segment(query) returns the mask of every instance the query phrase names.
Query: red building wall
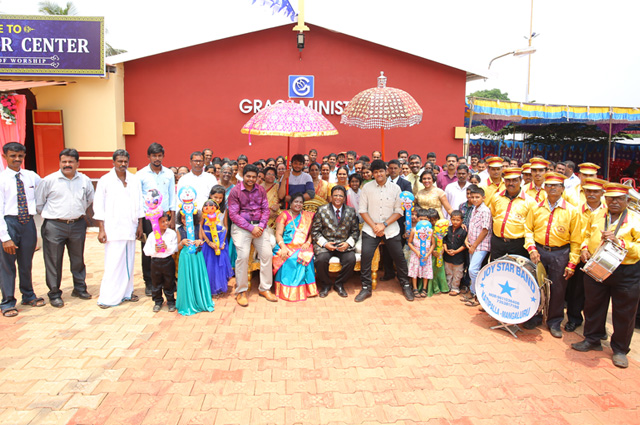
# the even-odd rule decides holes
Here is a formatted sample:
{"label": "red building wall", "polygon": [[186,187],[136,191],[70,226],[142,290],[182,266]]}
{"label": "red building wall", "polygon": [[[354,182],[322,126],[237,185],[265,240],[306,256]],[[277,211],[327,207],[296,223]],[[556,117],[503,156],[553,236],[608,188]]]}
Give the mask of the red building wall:
{"label": "red building wall", "polygon": [[[463,71],[349,36],[310,25],[311,31],[306,33],[306,44],[301,57],[296,47],[296,34],[288,25],[125,62],[125,119],[136,123],[136,135],[126,137],[127,148],[131,154],[131,166],[143,167],[147,162],[146,149],[151,142],[160,142],[166,149],[165,165],[187,165],[191,151],[212,148],[215,156],[234,158],[244,152],[250,161],[286,154],[286,137],[252,136],[252,147],[240,130],[253,114],[242,113],[239,106],[242,99],[275,100],[288,98],[287,84],[289,75],[315,75],[315,100],[330,101],[348,101],[360,91],[376,86],[378,76],[382,70],[388,78],[387,86],[408,91],[424,109],[423,122],[416,126],[385,131],[386,159],[393,158],[400,149],[419,154],[425,159],[426,153],[435,151],[441,163],[448,152],[462,154],[462,140],[454,140],[454,127],[463,125],[464,99],[466,75]],[[320,156],[350,149],[370,156],[372,151],[380,148],[380,130],[364,130],[339,124],[340,115],[327,115],[339,132],[338,136],[292,139],[292,154],[316,148]]]}

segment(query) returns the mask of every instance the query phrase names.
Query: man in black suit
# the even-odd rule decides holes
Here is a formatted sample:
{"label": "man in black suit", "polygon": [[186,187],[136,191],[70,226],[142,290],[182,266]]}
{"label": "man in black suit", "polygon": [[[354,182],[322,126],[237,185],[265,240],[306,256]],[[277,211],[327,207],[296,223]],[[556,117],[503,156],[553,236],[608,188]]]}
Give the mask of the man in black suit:
{"label": "man in black suit", "polygon": [[329,274],[329,261],[334,256],[339,257],[342,268],[333,286],[338,294],[342,297],[348,297],[343,284],[351,277],[356,261],[354,249],[359,236],[358,215],[354,208],[345,205],[346,197],[346,189],[340,185],[335,185],[331,191],[331,203],[321,206],[315,215],[312,226],[312,236],[315,259],[317,282],[320,289],[319,295],[322,299],[327,296],[332,286]]}
{"label": "man in black suit", "polygon": [[[395,183],[400,187],[401,191],[405,191],[412,192],[411,183],[401,176],[402,167],[398,159],[394,159],[389,161],[387,166],[388,178],[390,182]],[[381,280],[386,281],[391,280],[395,278],[395,273],[392,258],[387,252],[385,246],[381,244],[381,252],[382,262],[384,270],[384,274]],[[399,219],[398,223],[400,227],[400,234],[405,235],[405,224],[404,219]],[[406,239],[402,238],[402,244],[406,244]]]}

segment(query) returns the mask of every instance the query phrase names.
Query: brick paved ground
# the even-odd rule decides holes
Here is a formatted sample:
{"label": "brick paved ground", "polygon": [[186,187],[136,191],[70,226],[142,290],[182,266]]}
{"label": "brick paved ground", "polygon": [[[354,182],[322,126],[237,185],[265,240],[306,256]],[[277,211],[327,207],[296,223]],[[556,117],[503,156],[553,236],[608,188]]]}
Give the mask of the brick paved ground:
{"label": "brick paved ground", "polygon": [[[66,306],[60,310],[52,308],[21,308],[18,318],[0,320],[0,424],[239,424],[422,423],[445,424],[640,424],[640,366],[635,359],[627,370],[616,369],[610,362],[610,349],[600,353],[577,353],[568,346],[581,338],[573,333],[558,341],[543,331],[527,331],[517,340],[503,332],[488,329],[496,323],[478,310],[462,306],[456,298],[443,295],[407,304],[394,283],[381,283],[373,298],[357,306],[353,301],[356,277],[348,287],[350,298],[341,300],[334,292],[327,298],[298,303],[269,303],[252,292],[248,309],[239,308],[231,297],[217,300],[214,312],[185,317],[165,311],[153,315],[150,298],[101,311],[93,301],[83,301],[70,297],[70,281],[66,272],[63,284]],[[102,249],[90,233],[87,246],[90,293],[97,295],[102,274]],[[36,254],[34,271],[37,295],[46,295],[41,251]],[[140,275],[136,275],[136,292],[142,295]],[[636,335],[637,356],[640,336]]]}

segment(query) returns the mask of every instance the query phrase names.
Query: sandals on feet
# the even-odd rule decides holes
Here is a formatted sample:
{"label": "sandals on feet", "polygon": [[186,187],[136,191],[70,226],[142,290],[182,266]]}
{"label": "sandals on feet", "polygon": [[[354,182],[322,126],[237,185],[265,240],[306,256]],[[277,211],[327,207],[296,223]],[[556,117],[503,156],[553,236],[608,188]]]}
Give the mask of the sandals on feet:
{"label": "sandals on feet", "polygon": [[14,317],[18,315],[18,310],[15,308],[9,308],[1,312],[4,317]]}
{"label": "sandals on feet", "polygon": [[137,295],[133,294],[132,294],[130,298],[125,300],[126,301],[133,302],[137,302],[139,301],[139,297]]}
{"label": "sandals on feet", "polygon": [[420,291],[420,297],[425,298],[427,297],[427,293],[425,289],[424,289]]}
{"label": "sandals on feet", "polygon": [[475,296],[473,298],[466,302],[465,304],[466,306],[475,307],[480,305],[480,304]]}
{"label": "sandals on feet", "polygon": [[26,301],[22,301],[21,304],[24,305],[28,305],[34,307],[41,307],[45,305],[46,304],[44,299],[41,296],[30,301],[24,302]]}
{"label": "sandals on feet", "polygon": [[417,289],[413,289],[413,293],[414,297],[418,298],[419,296],[420,298],[420,291]]}

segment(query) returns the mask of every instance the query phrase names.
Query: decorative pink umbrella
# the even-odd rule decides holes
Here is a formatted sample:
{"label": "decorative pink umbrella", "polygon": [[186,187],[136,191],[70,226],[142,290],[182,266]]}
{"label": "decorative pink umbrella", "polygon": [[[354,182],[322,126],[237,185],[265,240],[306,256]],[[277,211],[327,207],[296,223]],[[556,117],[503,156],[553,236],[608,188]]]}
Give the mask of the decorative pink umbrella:
{"label": "decorative pink umbrella", "polygon": [[338,131],[326,118],[316,111],[308,107],[290,100],[286,102],[274,104],[263,109],[250,118],[248,122],[242,127],[241,133],[245,134],[249,134],[249,145],[251,145],[251,135],[287,136],[287,163],[290,158],[290,138],[307,137],[313,137],[337,135]]}
{"label": "decorative pink umbrella", "polygon": [[381,128],[382,142],[382,158],[385,159],[384,130],[399,127],[407,127],[415,125],[421,122],[423,114],[423,110],[411,95],[404,91],[396,88],[386,87],[386,78],[381,71],[377,87],[365,90],[354,96],[345,109],[342,115],[341,123],[365,129]]}

